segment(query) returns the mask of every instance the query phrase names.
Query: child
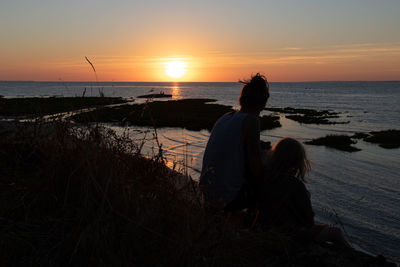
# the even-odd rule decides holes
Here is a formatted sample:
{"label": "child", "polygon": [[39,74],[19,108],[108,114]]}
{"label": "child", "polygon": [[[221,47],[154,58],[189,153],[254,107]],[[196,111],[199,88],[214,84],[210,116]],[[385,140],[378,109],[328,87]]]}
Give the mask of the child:
{"label": "child", "polygon": [[283,138],[274,145],[268,155],[268,166],[266,171],[265,184],[259,205],[260,211],[260,222],[264,228],[269,228],[274,227],[303,239],[312,240],[320,243],[331,242],[339,246],[349,248],[350,246],[345,239],[340,228],[326,225],[317,225],[314,221],[314,213],[311,206],[310,195],[305,186],[305,175],[310,169],[310,164],[306,156],[305,150],[302,144],[296,140],[291,138]]}

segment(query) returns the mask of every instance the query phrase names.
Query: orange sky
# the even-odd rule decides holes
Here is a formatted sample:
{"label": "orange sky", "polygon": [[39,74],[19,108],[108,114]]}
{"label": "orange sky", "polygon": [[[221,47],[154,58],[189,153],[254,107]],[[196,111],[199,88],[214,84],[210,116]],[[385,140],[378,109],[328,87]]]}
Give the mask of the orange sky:
{"label": "orange sky", "polygon": [[[95,77],[84,56],[89,58],[96,68],[99,81],[236,81],[253,73],[262,72],[272,81],[369,80],[400,80],[400,37],[398,33],[400,1],[385,1],[381,4],[370,0],[351,0],[332,3],[310,0],[305,0],[300,4],[287,1],[233,1],[215,3],[211,1],[159,1],[151,0],[147,3],[128,3],[120,0],[111,5],[109,1],[89,1],[79,4],[74,0],[69,3],[60,3],[48,0],[40,0],[34,3],[26,0],[16,1],[5,0],[0,11],[0,33],[2,37],[0,44],[0,80],[73,81],[93,81]],[[178,59],[186,63],[186,73],[180,78],[170,78],[165,71],[165,62],[171,59]]]}

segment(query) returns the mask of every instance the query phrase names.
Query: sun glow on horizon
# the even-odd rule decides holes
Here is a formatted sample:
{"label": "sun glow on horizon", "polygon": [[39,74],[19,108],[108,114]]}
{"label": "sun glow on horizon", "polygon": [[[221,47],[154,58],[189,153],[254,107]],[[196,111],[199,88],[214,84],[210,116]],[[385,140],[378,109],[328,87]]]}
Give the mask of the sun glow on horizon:
{"label": "sun glow on horizon", "polygon": [[165,65],[165,74],[171,78],[177,79],[180,78],[185,75],[185,74],[187,70],[187,62],[184,61],[179,59],[172,59],[174,60],[170,60],[164,63]]}

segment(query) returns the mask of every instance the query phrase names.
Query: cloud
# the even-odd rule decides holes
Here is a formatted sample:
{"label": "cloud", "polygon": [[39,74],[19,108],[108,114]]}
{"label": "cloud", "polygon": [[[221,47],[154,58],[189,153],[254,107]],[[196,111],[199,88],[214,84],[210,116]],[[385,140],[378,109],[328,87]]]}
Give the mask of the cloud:
{"label": "cloud", "polygon": [[351,62],[355,60],[362,61],[370,61],[378,58],[383,59],[391,59],[396,58],[400,61],[400,44],[369,44],[355,44],[305,48],[293,47],[288,47],[274,50],[256,51],[248,53],[225,53],[221,51],[213,51],[212,56],[214,56],[207,61],[210,63],[237,65],[266,65],[289,64],[326,64]]}
{"label": "cloud", "polygon": [[[290,47],[271,49],[259,51],[233,52],[226,52],[221,50],[199,51],[199,55],[193,56],[184,55],[180,56],[168,57],[155,55],[151,56],[142,56],[120,55],[116,56],[110,55],[87,55],[93,63],[99,69],[116,69],[138,67],[142,66],[147,67],[176,58],[189,62],[193,66],[199,66],[205,68],[209,67],[252,66],[286,65],[305,64],[335,64],[356,62],[364,62],[385,61],[392,62],[396,60],[400,63],[400,43],[379,44],[369,43],[361,43],[359,44],[348,44],[319,47]],[[44,62],[43,65],[48,67],[52,66],[58,68],[73,68],[78,69],[88,67],[83,55],[75,58],[60,58],[52,61]]]}
{"label": "cloud", "polygon": [[282,50],[294,51],[298,51],[303,49],[304,48],[294,47],[284,47],[286,48],[282,48]]}

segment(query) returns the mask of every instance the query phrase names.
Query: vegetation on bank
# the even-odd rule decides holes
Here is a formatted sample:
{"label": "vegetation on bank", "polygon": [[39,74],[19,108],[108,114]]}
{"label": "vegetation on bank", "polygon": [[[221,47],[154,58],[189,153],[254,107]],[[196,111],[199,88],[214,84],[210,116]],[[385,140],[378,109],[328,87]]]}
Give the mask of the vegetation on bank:
{"label": "vegetation on bank", "polygon": [[265,115],[260,117],[260,127],[261,131],[264,130],[268,130],[273,129],[279,127],[281,127],[281,124],[279,120],[279,116],[273,116],[271,115],[267,116]]}
{"label": "vegetation on bank", "polygon": [[351,136],[351,138],[356,139],[364,139],[364,138],[369,136],[369,135],[368,133],[358,132],[354,134]]}
{"label": "vegetation on bank", "polygon": [[390,149],[399,148],[400,148],[400,130],[390,129],[391,130],[379,131],[374,131],[369,133],[371,134],[363,138],[364,141],[372,143],[375,143],[384,148]]}
{"label": "vegetation on bank", "polygon": [[317,110],[300,108],[284,107],[286,108],[272,107],[266,107],[265,110],[282,113],[289,114],[300,114],[310,116],[317,116],[315,117],[322,116],[328,116],[332,118],[337,118],[339,114],[340,113],[329,110]]}
{"label": "vegetation on bank", "polygon": [[211,213],[202,207],[196,183],[179,173],[166,167],[160,153],[151,158],[145,158],[140,155],[141,144],[134,143],[126,136],[117,136],[111,131],[100,128],[72,129],[65,122],[47,125],[31,124],[17,125],[16,129],[0,134],[0,266],[220,266],[365,266],[376,263],[376,259],[356,251],[343,251],[322,247],[312,243],[305,243],[273,230],[266,232],[244,231],[234,228],[223,214]]}
{"label": "vegetation on bank", "polygon": [[358,143],[353,139],[361,139],[367,142],[378,144],[381,148],[391,149],[400,148],[400,130],[389,129],[391,130],[378,131],[374,131],[369,133],[356,133],[351,136],[345,135],[328,135],[324,137],[317,138],[310,141],[305,142],[306,144],[315,145],[322,145],[340,150],[350,152],[354,152],[362,150],[351,145]]}
{"label": "vegetation on bank", "polygon": [[51,97],[47,98],[31,97],[26,98],[0,98],[0,115],[8,116],[45,115],[71,111],[83,108],[122,103],[128,102],[121,97]]}
{"label": "vegetation on bank", "polygon": [[348,121],[343,122],[331,121],[326,118],[328,117],[318,117],[303,115],[287,115],[285,117],[291,120],[293,120],[303,124],[322,124],[326,125],[333,124],[347,124],[350,122]]}
{"label": "vegetation on bank", "polygon": [[[141,126],[172,127],[182,127],[191,130],[200,130],[204,129],[211,130],[216,121],[224,114],[228,112],[233,112],[233,109],[229,106],[211,103],[217,101],[212,99],[182,99],[184,100],[161,101],[157,101],[140,104],[125,105],[114,107],[108,107],[81,114],[74,115],[72,119],[77,122],[116,122],[125,124]],[[279,116],[264,116],[260,118],[262,130],[280,127]]]}
{"label": "vegetation on bank", "polygon": [[166,94],[163,92],[159,92],[161,93],[157,93],[142,95],[136,97],[139,98],[147,98],[151,99],[156,98],[171,98],[172,96],[172,94]]}
{"label": "vegetation on bank", "polygon": [[359,151],[361,150],[353,146],[352,145],[356,143],[350,136],[344,135],[327,135],[327,136],[314,139],[310,141],[305,142],[305,144],[321,146],[323,145],[332,148],[348,152],[354,152]]}
{"label": "vegetation on bank", "polygon": [[328,119],[336,118],[340,118],[340,113],[329,110],[318,110],[298,108],[287,107],[283,108],[273,107],[269,107],[264,110],[281,113],[288,114],[292,114],[284,116],[291,120],[298,121],[296,122],[307,124],[346,124],[350,121],[342,122],[332,121]]}

